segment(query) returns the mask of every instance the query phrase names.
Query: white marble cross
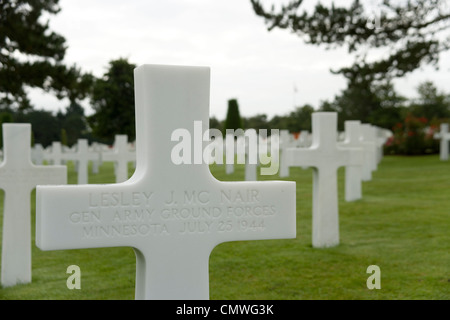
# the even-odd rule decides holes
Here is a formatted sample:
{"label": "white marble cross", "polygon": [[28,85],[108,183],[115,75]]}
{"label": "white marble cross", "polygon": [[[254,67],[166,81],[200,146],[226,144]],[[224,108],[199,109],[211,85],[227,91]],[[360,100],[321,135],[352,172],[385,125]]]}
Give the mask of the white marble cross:
{"label": "white marble cross", "polygon": [[289,168],[286,157],[287,159],[286,151],[288,148],[292,146],[291,137],[288,130],[281,130],[280,133],[280,151],[281,149],[280,161],[279,176],[283,178],[285,177],[289,177]]}
{"label": "white marble cross", "polygon": [[[362,177],[363,157],[360,158],[361,162],[358,164],[347,165],[345,169],[345,197],[346,201],[353,201],[358,200],[362,198]],[[361,153],[364,151],[362,143],[360,139],[361,135],[361,122],[356,120],[349,121],[345,121],[345,137],[343,142],[338,145],[345,147],[355,148],[359,149]]]}
{"label": "white marble cross", "polygon": [[245,130],[245,135],[242,135],[237,138],[238,152],[242,151],[245,163],[245,168],[244,181],[257,181],[257,174],[258,160],[257,156],[258,148],[258,135],[255,129],[250,129]]}
{"label": "white marble cross", "polygon": [[42,145],[40,144],[35,144],[31,151],[31,155],[32,163],[36,164],[37,165],[41,165],[43,164],[44,156],[44,149]]}
{"label": "white marble cross", "polygon": [[77,143],[76,152],[72,152],[63,154],[63,158],[66,160],[76,161],[78,177],[78,184],[88,184],[88,169],[89,161],[98,161],[100,157],[98,153],[89,152],[88,143],[87,139],[78,139]]}
{"label": "white marble cross", "polygon": [[236,142],[233,134],[226,134],[224,146],[224,152],[226,156],[225,166],[226,174],[233,174],[234,172],[234,165],[236,150]]}
{"label": "white marble cross", "polygon": [[307,130],[301,130],[300,135],[298,138],[298,147],[307,147],[311,146],[311,136]]}
{"label": "white marble cross", "polygon": [[[137,165],[135,172],[130,179],[122,183],[99,185],[76,185],[61,187],[37,187],[37,218],[36,245],[43,250],[127,246],[133,247],[136,254],[136,299],[209,299],[209,256],[213,248],[222,242],[244,240],[296,238],[296,207],[295,182],[277,181],[251,182],[221,182],[212,176],[207,163],[175,165],[171,156],[175,142],[171,141],[172,132],[180,129],[187,130],[194,136],[194,121],[201,121],[204,133],[209,125],[209,93],[210,75],[209,68],[175,66],[145,65],[135,69],[136,137]],[[202,145],[194,143],[192,156],[197,157]]]}
{"label": "white marble cross", "polygon": [[313,192],[312,243],[313,247],[319,248],[335,246],[339,244],[338,195],[337,188],[337,169],[342,166],[356,165],[362,162],[363,155],[361,150],[352,148],[345,148],[337,146],[337,113],[333,112],[316,112],[312,114],[312,144],[310,148],[291,148],[287,149],[287,158],[289,166],[310,166],[314,168],[313,173]]}
{"label": "white marble cross", "polygon": [[1,282],[3,286],[11,286],[20,283],[31,283],[31,209],[30,202],[31,192],[37,185],[50,184],[65,184],[67,180],[67,171],[65,166],[39,166],[32,164],[30,156],[31,152],[31,124],[3,124],[4,159],[0,166],[0,188],[4,190],[3,226],[2,247]]}
{"label": "white marble cross", "polygon": [[92,173],[94,174],[98,174],[99,172],[99,167],[101,166],[102,162],[102,146],[101,144],[97,142],[93,142],[91,145],[90,150],[91,153],[95,153],[98,154],[97,159],[93,160],[92,163]]}
{"label": "white marble cross", "polygon": [[54,165],[60,165],[64,159],[62,150],[62,146],[61,142],[54,141],[49,151],[44,154],[44,159],[49,161]]}
{"label": "white marble cross", "polygon": [[362,175],[363,181],[368,181],[372,180],[372,172],[377,169],[377,153],[376,134],[374,129],[371,124],[362,123],[361,126],[361,140],[363,144],[364,150],[364,158],[363,171]]}
{"label": "white marble cross", "polygon": [[440,160],[443,161],[447,161],[449,157],[449,143],[450,139],[449,126],[447,123],[442,123],[440,126],[440,132],[436,134],[435,134],[434,138],[439,139],[440,139]]}
{"label": "white marble cross", "polygon": [[102,155],[102,159],[105,161],[111,161],[115,162],[115,174],[117,183],[125,181],[128,179],[128,163],[136,161],[136,153],[129,150],[128,143],[128,139],[127,135],[116,135],[115,137],[114,148],[112,152],[104,152]]}

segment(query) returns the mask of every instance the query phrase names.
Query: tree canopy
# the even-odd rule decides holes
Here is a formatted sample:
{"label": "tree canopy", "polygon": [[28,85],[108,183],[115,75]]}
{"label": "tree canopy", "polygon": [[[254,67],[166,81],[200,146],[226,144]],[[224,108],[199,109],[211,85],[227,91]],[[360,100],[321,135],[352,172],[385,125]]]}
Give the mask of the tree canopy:
{"label": "tree canopy", "polygon": [[119,58],[120,59],[110,61],[107,72],[100,78],[95,80],[92,91],[91,102],[95,113],[87,118],[95,136],[107,142],[112,142],[116,134],[127,134],[131,142],[135,139],[135,111],[133,70],[137,67],[135,64],[129,63],[127,59]]}
{"label": "tree canopy", "polygon": [[31,103],[27,96],[26,87],[37,87],[47,91],[53,91],[59,99],[66,97],[73,101],[84,98],[92,82],[92,76],[88,74],[82,74],[80,69],[75,66],[67,67],[62,63],[66,51],[65,38],[49,29],[49,21],[43,21],[44,14],[55,15],[60,11],[57,0],[9,0],[0,2],[0,105],[24,109],[31,109]]}
{"label": "tree canopy", "polygon": [[[371,80],[382,80],[387,78],[400,77],[415,70],[424,64],[437,64],[441,52],[450,48],[450,38],[446,32],[450,26],[450,8],[446,0],[418,0],[398,1],[382,0],[377,7],[365,5],[360,0],[355,0],[347,7],[337,6],[333,3],[327,7],[318,1],[312,13],[306,10],[300,11],[303,0],[291,0],[286,4],[276,6],[272,4],[271,9],[267,9],[261,0],[250,0],[254,11],[257,15],[263,18],[269,31],[277,28],[289,30],[304,40],[306,44],[323,45],[327,48],[347,47],[349,53],[355,53],[354,65],[333,71],[344,75],[352,83]],[[385,53],[376,57],[370,55],[369,49],[384,49]]]}

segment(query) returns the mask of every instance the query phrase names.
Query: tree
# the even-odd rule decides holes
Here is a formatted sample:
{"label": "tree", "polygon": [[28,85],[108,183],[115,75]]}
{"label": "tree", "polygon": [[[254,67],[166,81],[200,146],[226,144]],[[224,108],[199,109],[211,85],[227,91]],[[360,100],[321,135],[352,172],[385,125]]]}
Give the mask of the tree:
{"label": "tree", "polygon": [[228,101],[228,107],[227,116],[225,122],[225,130],[230,129],[235,130],[243,127],[242,121],[240,116],[238,103],[236,99],[231,99],[229,100]]}
{"label": "tree", "polygon": [[[329,107],[339,110],[341,116],[339,120],[356,119],[363,121],[374,120],[385,125],[393,124],[386,116],[387,113],[398,118],[400,110],[395,108],[383,108],[375,92],[378,86],[388,85],[391,80],[397,77],[401,77],[425,64],[431,64],[437,67],[440,53],[450,48],[450,37],[445,37],[450,27],[450,6],[446,6],[448,0],[416,0],[400,1],[380,0],[376,7],[366,2],[364,6],[361,1],[355,0],[346,6],[337,6],[333,3],[327,6],[318,2],[312,11],[300,10],[303,0],[290,0],[278,6],[272,5],[270,10],[262,4],[263,0],[250,0],[255,13],[264,19],[269,31],[276,28],[289,30],[308,44],[322,46],[329,50],[344,46],[355,57],[352,65],[335,70],[329,70],[334,74],[343,75],[347,80],[347,89]],[[379,120],[376,116],[384,118]]]}
{"label": "tree", "polygon": [[288,130],[288,128],[289,116],[285,115],[274,115],[270,120],[268,123],[268,127],[271,129]]}
{"label": "tree", "polygon": [[[382,80],[386,78],[400,77],[416,69],[425,63],[437,64],[439,58],[439,54],[450,47],[450,38],[444,39],[443,34],[450,28],[450,9],[447,5],[445,0],[413,0],[393,2],[389,0],[383,0],[376,8],[364,5],[358,0],[354,0],[349,7],[339,7],[332,4],[328,7],[318,3],[312,12],[298,12],[304,0],[291,0],[286,4],[277,8],[273,4],[270,10],[266,9],[260,0],[250,0],[255,13],[264,19],[269,31],[277,28],[290,30],[309,44],[318,45],[324,45],[327,49],[339,47],[346,47],[349,52],[355,54],[355,63],[351,66],[340,69],[334,72],[342,74],[353,84],[364,80]],[[370,49],[383,48],[386,53],[380,57],[380,52],[369,57]]]}
{"label": "tree", "polygon": [[[265,129],[269,129],[268,118],[267,120],[267,115],[263,114],[257,114],[257,115],[242,119],[244,128],[249,129],[247,128],[252,128],[256,130]],[[267,133],[270,134],[270,132]]]}
{"label": "tree", "polygon": [[299,132],[303,130],[311,131],[312,129],[311,119],[314,108],[308,104],[303,105],[305,106],[298,107],[293,111],[289,114],[288,118],[287,129],[291,132]]}
{"label": "tree", "polygon": [[365,123],[370,123],[384,128],[391,129],[394,125],[402,120],[406,113],[406,98],[402,97],[396,92],[392,82],[387,80],[383,83],[375,84],[370,81],[363,81],[348,87],[335,97],[333,101],[322,101],[319,110],[322,111],[333,111],[338,113],[338,130],[344,130],[344,121],[351,120],[359,120]]}
{"label": "tree", "polygon": [[9,123],[13,121],[13,118],[12,113],[4,111],[2,112],[0,112],[0,148],[3,148],[3,123]]}
{"label": "tree", "polygon": [[88,117],[88,121],[93,131],[93,135],[109,143],[113,143],[115,134],[127,134],[130,142],[135,139],[135,117],[134,86],[133,71],[136,67],[136,65],[129,63],[127,59],[120,58],[120,59],[110,61],[108,69],[102,78],[95,80],[92,91],[91,100],[92,106],[95,112],[94,114]]}
{"label": "tree", "polygon": [[39,143],[46,147],[54,141],[61,141],[61,129],[60,124],[58,120],[51,112],[43,110],[33,110],[25,113],[23,112],[17,112],[14,116],[14,122],[21,123],[30,123],[34,137],[34,142]]}
{"label": "tree", "polygon": [[65,142],[69,147],[77,143],[78,139],[82,138],[86,138],[86,136],[88,129],[83,107],[76,102],[72,102],[66,109],[65,113],[59,112],[56,116],[60,124],[61,130],[61,137],[65,136]]}
{"label": "tree", "polygon": [[214,117],[210,117],[209,122],[209,128],[212,129],[216,129],[222,131],[223,123],[217,119],[217,118],[213,116]]}
{"label": "tree", "polygon": [[30,101],[27,96],[26,87],[36,87],[55,92],[58,98],[68,97],[72,101],[84,97],[91,84],[92,76],[88,74],[83,75],[76,65],[68,68],[62,64],[66,49],[64,37],[50,30],[48,20],[44,22],[42,17],[48,14],[53,15],[59,12],[58,0],[10,0],[0,2],[0,105],[8,107],[14,106],[20,109],[28,109],[32,107]]}
{"label": "tree", "polygon": [[369,117],[366,121],[374,125],[391,130],[398,123],[404,119],[408,111],[407,102],[407,98],[400,95],[395,89],[391,81],[387,80],[386,82],[373,86],[373,92],[378,102],[378,106]]}
{"label": "tree", "polygon": [[412,102],[410,107],[413,115],[419,117],[424,117],[430,120],[437,119],[450,118],[450,96],[446,95],[445,93],[439,92],[435,85],[430,81],[425,81],[418,85],[417,91],[420,97]]}

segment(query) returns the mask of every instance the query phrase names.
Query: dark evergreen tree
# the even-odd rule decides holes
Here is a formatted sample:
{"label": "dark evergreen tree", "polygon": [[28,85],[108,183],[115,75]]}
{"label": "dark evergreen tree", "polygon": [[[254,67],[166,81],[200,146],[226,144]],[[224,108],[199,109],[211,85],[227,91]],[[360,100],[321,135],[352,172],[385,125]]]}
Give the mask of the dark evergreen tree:
{"label": "dark evergreen tree", "polygon": [[228,109],[226,118],[225,123],[225,129],[231,129],[235,130],[240,128],[243,129],[242,118],[241,120],[238,103],[236,99],[231,99],[229,100],[228,101]]}

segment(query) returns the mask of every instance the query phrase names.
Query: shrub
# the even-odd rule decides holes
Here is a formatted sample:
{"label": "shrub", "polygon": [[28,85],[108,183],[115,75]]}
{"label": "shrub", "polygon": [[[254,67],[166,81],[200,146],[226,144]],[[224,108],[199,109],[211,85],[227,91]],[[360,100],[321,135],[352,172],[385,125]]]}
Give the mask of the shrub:
{"label": "shrub", "polygon": [[438,153],[439,149],[439,142],[433,138],[434,134],[438,129],[438,126],[434,124],[430,124],[428,119],[424,117],[416,117],[410,114],[408,114],[402,122],[396,124],[393,128],[393,136],[387,142],[385,146],[385,154],[392,154],[415,155]]}

